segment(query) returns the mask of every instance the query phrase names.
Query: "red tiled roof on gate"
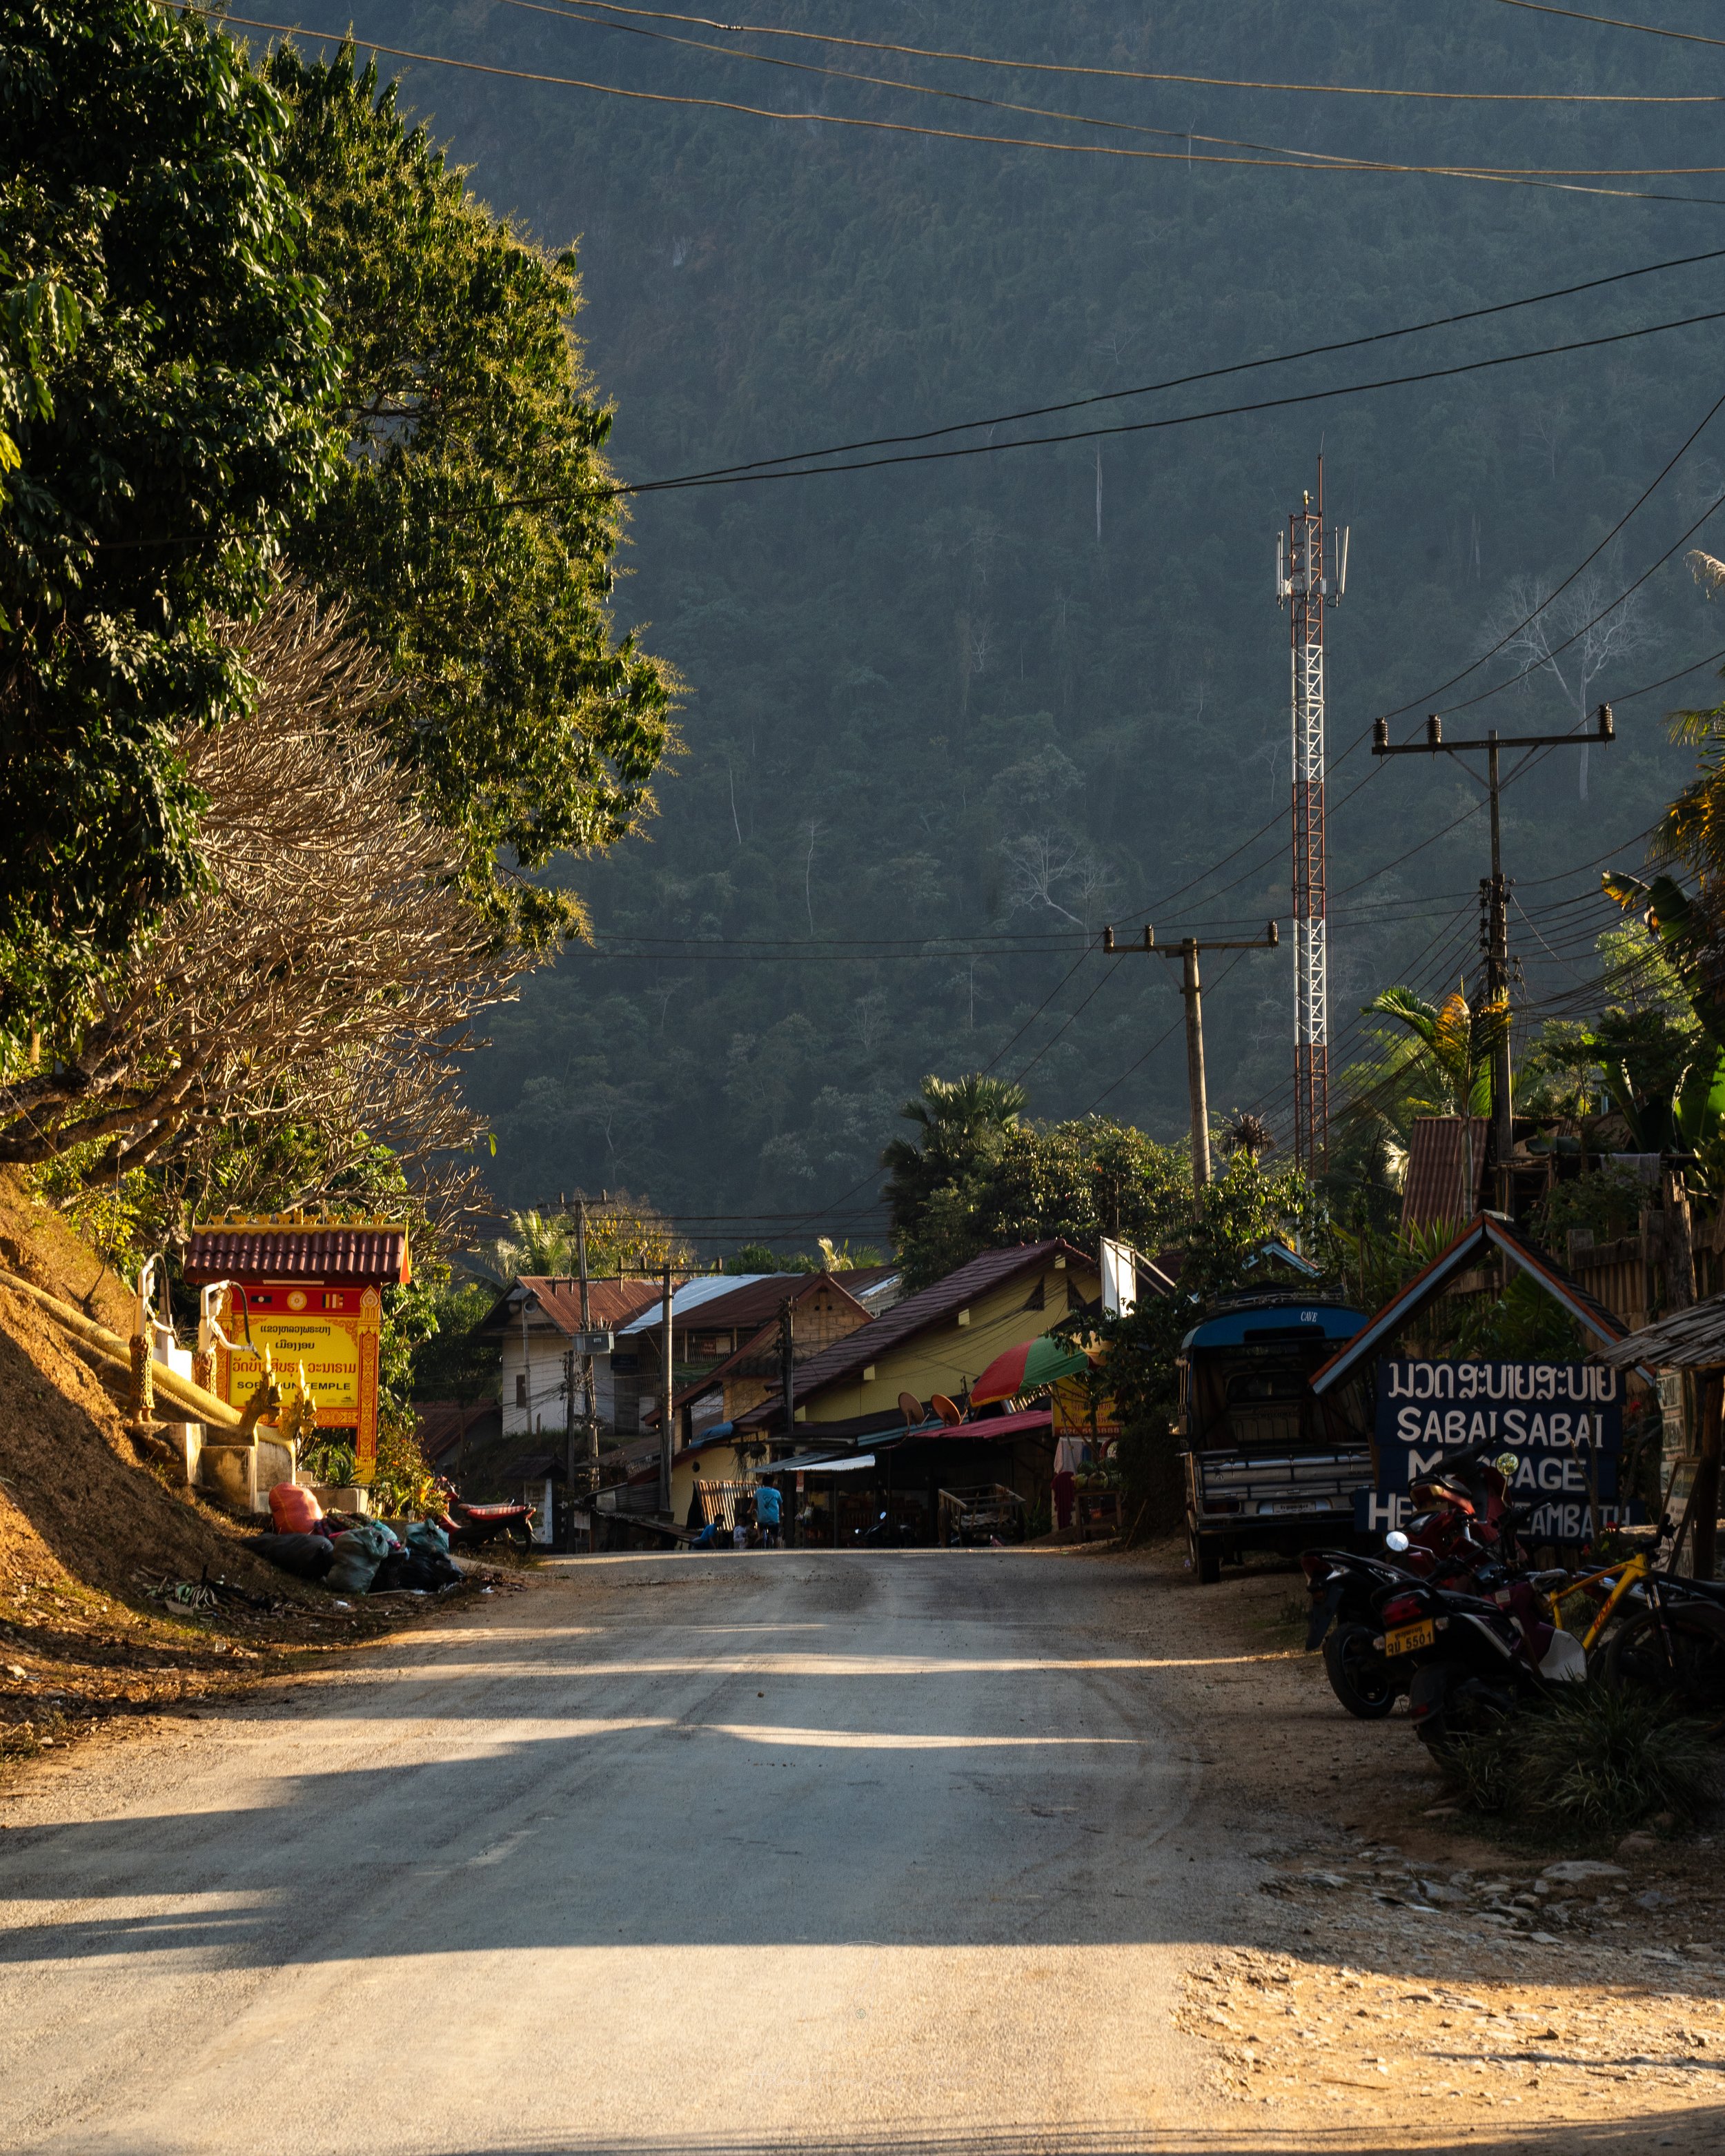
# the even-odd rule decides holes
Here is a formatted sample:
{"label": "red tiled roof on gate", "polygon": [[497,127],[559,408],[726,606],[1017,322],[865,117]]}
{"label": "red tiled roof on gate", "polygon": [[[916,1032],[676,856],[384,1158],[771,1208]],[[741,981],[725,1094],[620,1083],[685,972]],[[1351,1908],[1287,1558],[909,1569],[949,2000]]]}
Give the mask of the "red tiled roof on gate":
{"label": "red tiled roof on gate", "polygon": [[[1039,1270],[1056,1255],[1094,1272],[1096,1260],[1061,1238],[985,1251],[930,1286],[904,1298],[888,1311],[795,1367],[791,1396],[793,1405],[835,1382],[855,1376],[893,1347],[952,1318],[980,1294],[1024,1272]],[[783,1413],[781,1396],[776,1392],[737,1419],[739,1427],[754,1426]]]}
{"label": "red tiled roof on gate", "polygon": [[190,1236],[183,1271],[187,1283],[201,1285],[223,1280],[315,1281],[354,1286],[406,1285],[411,1278],[406,1224],[377,1221],[340,1224],[285,1217],[280,1220],[249,1219],[195,1225]]}
{"label": "red tiled roof on gate", "polygon": [[1473,1136],[1472,1187],[1465,1206],[1461,1196],[1463,1168],[1461,1117],[1454,1115],[1418,1117],[1414,1124],[1403,1199],[1401,1231],[1425,1228],[1437,1222],[1459,1224],[1478,1212],[1481,1202],[1489,1123],[1485,1116],[1471,1117]]}

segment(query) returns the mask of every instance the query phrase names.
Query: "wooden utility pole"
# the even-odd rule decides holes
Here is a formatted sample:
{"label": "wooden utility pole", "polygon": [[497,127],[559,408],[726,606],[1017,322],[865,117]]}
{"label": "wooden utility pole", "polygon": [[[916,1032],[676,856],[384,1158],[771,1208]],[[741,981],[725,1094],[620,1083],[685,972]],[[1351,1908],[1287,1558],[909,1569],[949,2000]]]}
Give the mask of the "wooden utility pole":
{"label": "wooden utility pole", "polygon": [[[584,1352],[582,1358],[583,1414],[585,1444],[582,1486],[589,1496],[597,1489],[598,1476],[598,1439],[593,1358],[590,1352]],[[592,1330],[591,1305],[586,1233],[588,1202],[583,1194],[577,1201],[576,1229],[580,1323],[584,1334]]]}
{"label": "wooden utility pole", "polygon": [[671,1267],[668,1259],[664,1266],[661,1304],[662,1329],[661,1355],[661,1432],[660,1487],[660,1510],[669,1517],[671,1509],[672,1456],[675,1446],[673,1295]]}
{"label": "wooden utility pole", "polygon": [[1280,939],[1277,924],[1272,920],[1260,938],[1204,941],[1188,937],[1177,944],[1157,945],[1153,927],[1146,925],[1140,944],[1117,945],[1112,926],[1104,928],[1102,950],[1111,956],[1137,952],[1181,959],[1185,1019],[1195,1217],[1203,1218],[1203,1193],[1211,1178],[1206,1075],[1203,1039],[1199,957],[1204,951],[1276,948]]}
{"label": "wooden utility pole", "polygon": [[783,1429],[786,1442],[795,1445],[795,1412],[793,1390],[794,1357],[793,1301],[788,1296],[781,1305],[779,1347]]}
{"label": "wooden utility pole", "polygon": [[[1510,978],[1507,930],[1507,884],[1502,868],[1500,750],[1507,748],[1532,751],[1561,746],[1589,747],[1596,742],[1609,744],[1615,738],[1611,706],[1599,706],[1594,733],[1502,737],[1494,728],[1483,738],[1445,742],[1440,714],[1428,716],[1425,741],[1391,745],[1387,718],[1374,721],[1373,756],[1453,754],[1486,750],[1488,774],[1482,783],[1471,769],[1469,774],[1486,788],[1490,810],[1491,875],[1481,880],[1481,943],[1488,1002],[1507,998]],[[1497,1203],[1509,1211],[1510,1158],[1513,1148],[1512,1046],[1507,1026],[1492,1056],[1492,1122],[1498,1173]],[[1463,1111],[1464,1155],[1471,1146],[1471,1117]]]}

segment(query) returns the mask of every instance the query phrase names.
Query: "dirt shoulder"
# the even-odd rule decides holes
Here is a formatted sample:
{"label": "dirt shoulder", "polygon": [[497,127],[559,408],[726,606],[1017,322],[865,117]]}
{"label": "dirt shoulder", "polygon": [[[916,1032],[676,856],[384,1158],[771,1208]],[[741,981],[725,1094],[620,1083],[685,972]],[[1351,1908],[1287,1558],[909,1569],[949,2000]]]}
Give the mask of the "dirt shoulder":
{"label": "dirt shoulder", "polygon": [[1349,2149],[1717,2148],[1725,2136],[1725,1902],[1717,1835],[1671,1840],[1642,1835],[1612,1847],[1543,1841],[1463,1817],[1412,1732],[1404,1703],[1385,1722],[1355,1722],[1333,1699],[1319,1657],[1303,1652],[1304,1585],[1297,1572],[1263,1566],[1201,1589],[1171,1547],[1141,1558],[1050,1558],[1142,1566],[1147,1590],[1140,1645],[1179,1662],[1199,1725],[1210,1827],[1240,1842],[1263,1868],[1245,1944],[1194,1956],[1181,2023],[1213,2048],[1215,2084],[1239,2118],[1217,2146]]}

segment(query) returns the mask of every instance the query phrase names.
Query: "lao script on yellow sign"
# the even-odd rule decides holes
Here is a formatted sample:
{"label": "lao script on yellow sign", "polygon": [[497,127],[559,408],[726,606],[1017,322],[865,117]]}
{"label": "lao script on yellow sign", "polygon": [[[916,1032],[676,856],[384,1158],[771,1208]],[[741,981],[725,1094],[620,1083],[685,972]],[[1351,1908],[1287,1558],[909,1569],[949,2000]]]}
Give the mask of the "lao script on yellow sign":
{"label": "lao script on yellow sign", "polygon": [[[308,1383],[320,1409],[359,1406],[359,1347],[357,1335],[335,1322],[314,1317],[254,1316],[250,1323],[250,1337],[256,1349],[268,1347],[285,1404],[294,1396],[298,1365],[304,1363]],[[238,1342],[228,1359],[228,1400],[242,1407],[254,1392],[261,1373],[260,1357]]]}

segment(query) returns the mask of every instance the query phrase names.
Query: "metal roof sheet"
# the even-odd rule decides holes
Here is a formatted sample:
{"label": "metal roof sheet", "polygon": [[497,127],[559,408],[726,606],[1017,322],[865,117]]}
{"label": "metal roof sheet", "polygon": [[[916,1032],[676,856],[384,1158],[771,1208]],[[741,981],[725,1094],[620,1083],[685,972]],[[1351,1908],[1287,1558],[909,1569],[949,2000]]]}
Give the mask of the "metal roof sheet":
{"label": "metal roof sheet", "polygon": [[1466,1209],[1461,1205],[1462,1157],[1462,1118],[1452,1116],[1418,1117],[1414,1124],[1403,1196],[1402,1232],[1455,1220],[1463,1211],[1471,1215],[1481,1210],[1489,1122],[1482,1116],[1471,1118],[1473,1132],[1472,1187]]}

